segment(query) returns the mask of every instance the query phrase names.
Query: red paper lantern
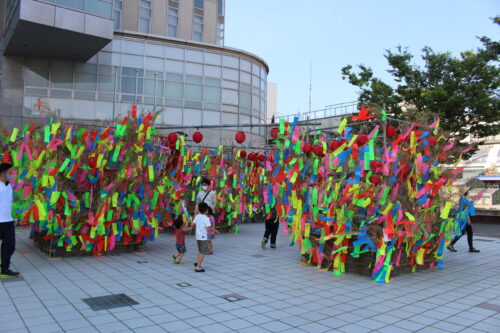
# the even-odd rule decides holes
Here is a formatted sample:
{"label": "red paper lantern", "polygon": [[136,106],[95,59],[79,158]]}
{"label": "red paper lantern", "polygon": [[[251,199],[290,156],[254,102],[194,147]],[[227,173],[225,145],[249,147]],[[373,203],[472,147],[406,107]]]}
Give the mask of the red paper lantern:
{"label": "red paper lantern", "polygon": [[323,149],[322,145],[318,144],[316,145],[314,145],[312,149],[313,149],[313,151],[316,155],[321,156],[323,153]]}
{"label": "red paper lantern", "polygon": [[88,165],[92,168],[95,168],[96,167],[97,159],[94,155],[93,157],[89,157],[87,161]]}
{"label": "red paper lantern", "polygon": [[361,134],[357,137],[356,142],[359,146],[366,144],[368,141],[368,136],[365,134]]}
{"label": "red paper lantern", "polygon": [[393,126],[387,126],[386,129],[386,136],[389,137],[394,137],[396,134],[396,128]]}
{"label": "red paper lantern", "polygon": [[264,162],[266,157],[265,155],[259,155],[258,158],[260,162]]}
{"label": "red paper lantern", "polygon": [[203,139],[203,134],[199,132],[195,132],[194,134],[193,132],[193,141],[197,143],[200,143]]}
{"label": "red paper lantern", "polygon": [[435,136],[432,136],[427,139],[429,140],[427,140],[429,145],[432,146],[436,145],[437,144],[437,140]]}
{"label": "red paper lantern", "polygon": [[330,145],[330,146],[332,150],[333,151],[334,151],[342,145],[342,143],[343,142],[339,141],[334,140],[336,141],[332,141]]}
{"label": "red paper lantern", "polygon": [[175,133],[170,133],[167,137],[168,140],[171,144],[175,144],[178,138],[178,135]]}
{"label": "red paper lantern", "polygon": [[272,128],[270,132],[270,135],[274,138],[272,139],[276,139],[278,136],[279,132],[279,128]]}
{"label": "red paper lantern", "polygon": [[246,151],[242,150],[241,152],[240,150],[240,157],[244,159],[245,157],[246,159],[247,155]]}
{"label": "red paper lantern", "polygon": [[241,144],[242,143],[245,141],[246,137],[245,133],[244,133],[240,131],[235,134],[235,138],[236,142]]}
{"label": "red paper lantern", "polygon": [[303,152],[305,153],[309,153],[311,152],[313,148],[311,144],[309,143],[305,143],[302,148]]}
{"label": "red paper lantern", "polygon": [[375,185],[378,185],[381,181],[380,177],[376,175],[371,175],[369,178],[370,182]]}
{"label": "red paper lantern", "polygon": [[376,171],[375,172],[383,167],[383,163],[382,163],[379,161],[374,160],[370,162],[370,167],[372,171]]}
{"label": "red paper lantern", "polygon": [[252,161],[255,160],[255,153],[250,153],[248,156],[248,160]]}

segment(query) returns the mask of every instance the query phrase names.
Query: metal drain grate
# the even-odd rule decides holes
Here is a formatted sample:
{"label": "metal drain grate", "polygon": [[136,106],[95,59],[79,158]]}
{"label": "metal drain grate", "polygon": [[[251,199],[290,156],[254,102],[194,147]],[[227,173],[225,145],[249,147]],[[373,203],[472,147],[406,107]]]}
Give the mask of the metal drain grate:
{"label": "metal drain grate", "polygon": [[3,278],[0,278],[0,282],[1,281],[4,283],[14,282],[25,281],[25,279],[21,276],[17,277]]}
{"label": "metal drain grate", "polygon": [[235,302],[246,299],[246,297],[236,294],[227,294],[229,295],[225,295],[219,296],[224,299],[225,299],[230,302]]}
{"label": "metal drain grate", "polygon": [[252,257],[259,258],[266,257],[264,255],[260,254],[253,254],[255,255],[249,255]]}
{"label": "metal drain grate", "polygon": [[493,242],[496,240],[485,239],[475,238],[474,241],[487,242]]}
{"label": "metal drain grate", "polygon": [[187,283],[178,283],[177,285],[180,287],[186,287],[193,286],[191,284]]}
{"label": "metal drain grate", "polygon": [[140,304],[125,294],[115,294],[113,295],[101,296],[82,299],[82,301],[89,305],[92,310],[96,311],[100,310],[104,310]]}

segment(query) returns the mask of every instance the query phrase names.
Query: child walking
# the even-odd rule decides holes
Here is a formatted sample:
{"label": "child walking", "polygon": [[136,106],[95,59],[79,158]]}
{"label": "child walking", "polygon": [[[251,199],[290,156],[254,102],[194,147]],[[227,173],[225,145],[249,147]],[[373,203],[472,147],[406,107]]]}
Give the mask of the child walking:
{"label": "child walking", "polygon": [[[211,231],[208,231],[207,234],[208,235],[208,239],[209,255],[213,255],[213,241],[215,237],[215,232]],[[212,228],[215,229],[215,219],[213,211],[211,207],[209,205],[208,209],[208,213],[207,215],[209,218],[211,225]]]}
{"label": "child walking", "polygon": [[173,255],[174,263],[179,265],[182,264],[182,260],[187,250],[185,244],[185,232],[190,229],[183,220],[181,216],[178,216],[174,222],[174,231],[176,239],[176,249],[178,253]]}
{"label": "child walking", "polygon": [[203,202],[198,205],[198,213],[195,217],[193,222],[196,229],[196,239],[198,247],[199,252],[197,260],[194,264],[196,272],[206,272],[201,266],[203,262],[205,255],[209,253],[208,240],[208,231],[217,232],[211,225],[210,221],[207,215],[208,211],[208,205]]}

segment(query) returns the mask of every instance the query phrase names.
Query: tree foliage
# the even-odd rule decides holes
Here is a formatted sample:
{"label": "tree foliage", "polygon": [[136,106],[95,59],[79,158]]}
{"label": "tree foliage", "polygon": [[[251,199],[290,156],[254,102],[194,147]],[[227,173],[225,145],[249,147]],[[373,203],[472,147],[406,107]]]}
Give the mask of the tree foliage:
{"label": "tree foliage", "polygon": [[[500,133],[500,69],[499,65],[500,43],[484,36],[479,38],[482,44],[476,51],[463,51],[459,57],[455,57],[449,52],[435,52],[429,47],[423,48],[421,57],[424,65],[419,67],[413,62],[414,57],[407,49],[400,46],[394,51],[386,50],[385,57],[389,65],[388,71],[397,83],[395,88],[375,77],[371,68],[360,64],[356,72],[350,64],[341,69],[343,79],[360,88],[359,102],[383,105],[389,114],[402,118],[414,118],[416,113],[431,116],[439,116],[441,125],[458,143],[469,136],[479,139]],[[495,24],[500,25],[500,15],[492,19]]]}

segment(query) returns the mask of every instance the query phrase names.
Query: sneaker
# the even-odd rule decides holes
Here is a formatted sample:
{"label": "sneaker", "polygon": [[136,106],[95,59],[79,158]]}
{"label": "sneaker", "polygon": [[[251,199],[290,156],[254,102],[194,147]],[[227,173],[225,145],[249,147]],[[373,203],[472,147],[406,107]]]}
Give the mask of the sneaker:
{"label": "sneaker", "polygon": [[451,245],[450,244],[447,248],[449,251],[453,252],[457,252],[457,250]]}
{"label": "sneaker", "polygon": [[471,248],[470,247],[469,252],[479,253],[481,251],[475,248]]}
{"label": "sneaker", "polygon": [[177,258],[176,255],[172,255],[173,261],[173,262],[177,262]]}
{"label": "sneaker", "polygon": [[183,262],[174,261],[176,262],[173,262],[177,265],[183,265]]}
{"label": "sneaker", "polygon": [[262,240],[261,245],[262,249],[265,249],[266,247],[267,241],[266,240]]}
{"label": "sneaker", "polygon": [[18,272],[16,272],[9,269],[2,271],[0,275],[0,277],[17,277],[21,274]]}
{"label": "sneaker", "polygon": [[205,272],[205,269],[201,268],[198,270],[199,269],[195,269],[195,272]]}
{"label": "sneaker", "polygon": [[274,244],[272,244],[271,243],[270,248],[275,249],[276,249],[276,245]]}

